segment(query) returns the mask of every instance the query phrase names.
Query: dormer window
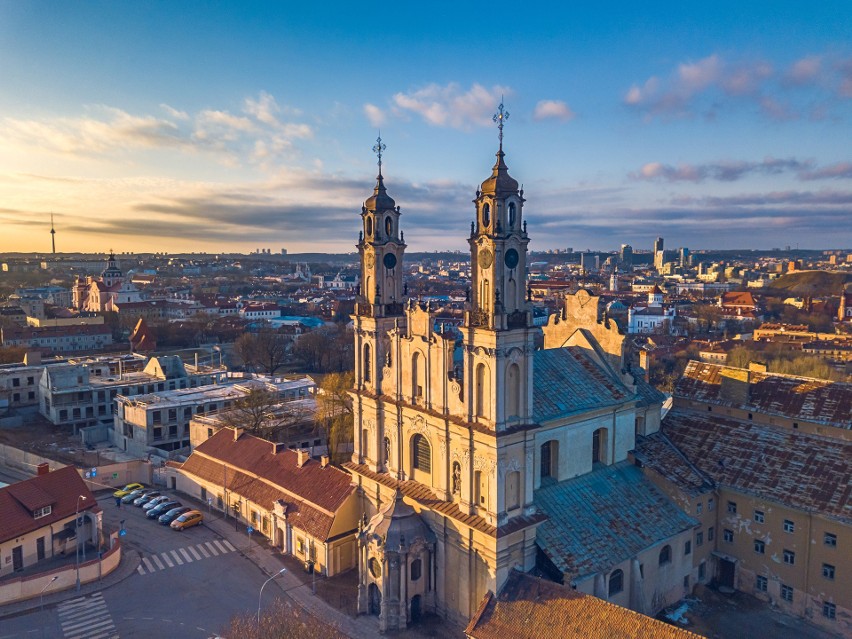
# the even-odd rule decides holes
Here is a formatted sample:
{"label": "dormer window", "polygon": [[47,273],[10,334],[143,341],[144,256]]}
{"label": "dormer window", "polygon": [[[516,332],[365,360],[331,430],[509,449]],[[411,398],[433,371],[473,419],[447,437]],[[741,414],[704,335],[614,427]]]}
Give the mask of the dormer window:
{"label": "dormer window", "polygon": [[33,518],[36,519],[52,514],[52,507],[53,506],[49,505],[33,511]]}

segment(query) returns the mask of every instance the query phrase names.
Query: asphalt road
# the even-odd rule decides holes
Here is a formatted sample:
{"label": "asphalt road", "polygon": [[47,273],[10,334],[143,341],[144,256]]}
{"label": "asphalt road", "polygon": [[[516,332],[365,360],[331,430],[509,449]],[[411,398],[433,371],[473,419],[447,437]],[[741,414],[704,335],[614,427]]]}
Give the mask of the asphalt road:
{"label": "asphalt road", "polygon": [[[0,639],[37,639],[41,637],[69,639],[106,639],[112,637],[208,638],[220,632],[234,614],[245,612],[255,613],[258,605],[258,592],[266,577],[256,566],[231,545],[203,525],[179,532],[145,518],[141,508],[124,505],[118,510],[111,498],[101,498],[99,502],[104,511],[104,525],[115,526],[123,518],[127,532],[123,542],[142,553],[142,563],[136,573],[112,587],[82,598],[66,601],[51,608],[3,620],[0,624]],[[272,602],[272,593],[268,586],[264,594],[265,603]]]}

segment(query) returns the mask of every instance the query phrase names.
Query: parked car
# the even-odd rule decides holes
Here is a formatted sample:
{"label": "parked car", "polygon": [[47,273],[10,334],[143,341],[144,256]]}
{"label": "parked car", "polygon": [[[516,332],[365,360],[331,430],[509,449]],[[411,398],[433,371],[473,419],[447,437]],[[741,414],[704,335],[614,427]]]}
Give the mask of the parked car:
{"label": "parked car", "polygon": [[133,502],[133,505],[140,507],[144,505],[147,502],[161,495],[160,491],[153,490],[144,492],[141,496],[136,498]]}
{"label": "parked car", "polygon": [[183,514],[193,509],[189,507],[182,506],[180,507],[175,507],[160,515],[158,519],[159,523],[163,525],[169,525],[178,517]]}
{"label": "parked car", "polygon": [[156,518],[173,508],[181,506],[181,503],[172,499],[166,501],[158,504],[148,510],[145,517],[152,518]]}
{"label": "parked car", "polygon": [[121,503],[128,504],[132,503],[135,499],[141,496],[147,492],[145,489],[137,489],[132,491],[123,497],[121,499]]}
{"label": "parked car", "polygon": [[201,524],[203,520],[203,514],[197,510],[191,510],[176,518],[170,525],[171,528],[177,530],[182,531],[187,528]]}
{"label": "parked car", "polygon": [[158,505],[172,500],[171,496],[165,495],[159,495],[147,501],[143,505],[143,510],[147,511],[153,508]]}
{"label": "parked car", "polygon": [[131,483],[118,490],[113,493],[113,497],[119,498],[124,497],[134,490],[142,489],[145,487],[139,483]]}

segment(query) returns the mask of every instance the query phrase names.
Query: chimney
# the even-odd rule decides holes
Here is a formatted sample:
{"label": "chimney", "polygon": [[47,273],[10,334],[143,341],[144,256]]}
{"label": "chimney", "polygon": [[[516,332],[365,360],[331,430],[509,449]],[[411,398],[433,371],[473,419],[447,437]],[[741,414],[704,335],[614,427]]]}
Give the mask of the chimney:
{"label": "chimney", "polygon": [[272,444],[272,452],[273,454],[277,454],[285,450],[286,450],[286,445],[284,443],[278,442],[271,442]]}
{"label": "chimney", "polygon": [[244,430],[243,428],[235,428],[233,429],[234,433],[234,440],[236,443],[242,434],[243,434]]}
{"label": "chimney", "polygon": [[37,465],[37,476],[47,475],[50,471],[49,464],[47,463],[41,463]]}
{"label": "chimney", "polygon": [[737,407],[742,407],[748,404],[749,398],[750,371],[745,369],[733,368],[724,367],[721,371],[721,381],[719,395],[720,400]]}
{"label": "chimney", "polygon": [[306,449],[299,449],[295,452],[297,452],[297,465],[299,468],[303,467],[306,462],[310,459],[309,451]]}
{"label": "chimney", "polygon": [[750,361],[748,365],[749,372],[768,373],[768,367],[765,362],[757,361]]}
{"label": "chimney", "polygon": [[28,366],[33,365],[40,365],[42,362],[41,351],[29,351],[25,353],[23,363]]}
{"label": "chimney", "polygon": [[328,455],[322,455],[321,458],[321,467],[324,468],[328,466],[329,465],[330,459]]}

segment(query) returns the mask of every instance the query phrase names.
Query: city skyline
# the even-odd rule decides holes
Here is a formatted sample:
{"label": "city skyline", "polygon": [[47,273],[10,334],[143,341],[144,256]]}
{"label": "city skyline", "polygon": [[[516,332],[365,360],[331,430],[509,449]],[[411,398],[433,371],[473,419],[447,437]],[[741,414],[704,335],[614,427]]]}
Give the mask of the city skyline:
{"label": "city skyline", "polygon": [[427,11],[347,5],[289,8],[275,4],[75,5],[32,2],[0,4],[0,201],[1,251],[50,252],[52,215],[58,252],[107,251],[249,252],[259,247],[305,251],[351,252],[358,235],[360,206],[374,184],[377,160],[370,150],[379,131],[388,148],[383,158],[386,186],[402,209],[402,224],[410,250],[464,250],[476,187],[487,177],[497,149],[497,133],[491,118],[502,98],[510,114],[505,133],[506,161],[513,176],[524,183],[532,249],[614,250],[624,242],[645,250],[661,234],[669,247],[714,248],[840,248],[852,244],[852,160],[848,148],[852,99],[852,13],[844,3],[827,2],[811,8],[777,2],[770,10],[732,4],[692,10],[681,6],[578,8],[520,12],[510,3],[475,9],[434,2]]}

